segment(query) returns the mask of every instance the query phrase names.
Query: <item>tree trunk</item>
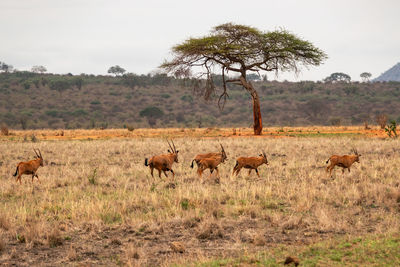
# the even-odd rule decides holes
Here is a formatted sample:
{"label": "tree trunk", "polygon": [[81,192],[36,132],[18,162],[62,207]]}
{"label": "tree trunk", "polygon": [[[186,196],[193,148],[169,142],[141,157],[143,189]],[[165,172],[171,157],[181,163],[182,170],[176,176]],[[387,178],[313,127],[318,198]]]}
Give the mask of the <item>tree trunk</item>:
{"label": "tree trunk", "polygon": [[245,77],[240,77],[240,80],[242,84],[245,88],[250,94],[252,98],[253,102],[253,114],[254,124],[253,126],[255,135],[261,135],[262,133],[262,117],[260,107],[259,97],[257,92],[254,88],[251,83],[246,81]]}

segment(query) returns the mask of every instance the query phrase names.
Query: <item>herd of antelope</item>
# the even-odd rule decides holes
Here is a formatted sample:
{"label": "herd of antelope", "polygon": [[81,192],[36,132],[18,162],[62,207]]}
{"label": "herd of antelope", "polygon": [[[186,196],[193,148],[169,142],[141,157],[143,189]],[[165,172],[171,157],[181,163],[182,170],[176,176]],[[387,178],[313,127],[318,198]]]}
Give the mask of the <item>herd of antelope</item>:
{"label": "herd of antelope", "polygon": [[[153,178],[153,173],[154,169],[158,170],[159,177],[161,178],[161,171],[168,178],[166,171],[170,171],[175,178],[175,173],[172,168],[173,163],[178,163],[178,152],[173,141],[171,139],[171,143],[167,140],[169,147],[167,154],[156,155],[150,158],[151,159],[145,158],[144,164],[150,168],[150,172]],[[201,177],[204,171],[208,169],[210,170],[210,177],[215,169],[216,173],[219,178],[219,173],[218,166],[227,160],[227,155],[221,143],[221,152],[201,154],[196,155],[191,164],[192,169],[194,166],[194,162],[198,165],[197,174]],[[15,178],[17,175],[16,182],[21,182],[21,175],[32,175],[32,183],[35,176],[40,183],[37,171],[40,166],[44,166],[41,151],[33,149],[36,155],[34,160],[18,163],[14,176]],[[254,169],[259,178],[260,176],[257,168],[263,164],[269,165],[266,154],[263,150],[262,153],[257,157],[241,157],[237,158],[232,174],[237,176],[242,168],[249,169],[248,175]],[[326,167],[326,172],[328,172],[332,178],[332,172],[335,166],[341,167],[343,175],[346,167],[350,173],[350,168],[354,162],[359,162],[359,157],[361,156],[356,149],[351,149],[352,155],[345,155],[341,156],[337,155],[332,155],[326,162],[327,164],[330,160],[330,165]]]}

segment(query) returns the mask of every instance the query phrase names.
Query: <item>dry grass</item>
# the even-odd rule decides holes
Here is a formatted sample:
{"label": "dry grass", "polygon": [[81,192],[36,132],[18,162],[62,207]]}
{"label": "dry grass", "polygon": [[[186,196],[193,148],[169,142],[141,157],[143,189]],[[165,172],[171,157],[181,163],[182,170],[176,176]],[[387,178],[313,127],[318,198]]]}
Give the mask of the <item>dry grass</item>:
{"label": "dry grass", "polygon": [[[306,243],[325,238],[343,235],[354,236],[395,232],[399,230],[399,186],[398,175],[400,163],[399,150],[400,140],[390,140],[351,138],[290,138],[278,139],[244,138],[214,139],[180,138],[174,140],[180,155],[179,164],[174,164],[175,180],[151,178],[149,169],[143,165],[144,158],[166,151],[167,145],[164,139],[146,139],[139,138],[81,141],[41,141],[35,144],[20,142],[0,141],[0,162],[0,178],[2,182],[0,189],[0,230],[8,234],[8,242],[14,243],[17,233],[27,244],[50,247],[59,253],[53,264],[64,264],[58,259],[88,260],[92,263],[139,265],[143,263],[156,264],[188,256],[192,259],[211,256],[230,255],[242,250],[243,246],[255,251],[265,246],[293,241]],[[220,183],[208,178],[208,171],[201,180],[189,166],[195,154],[208,151],[218,151],[219,142],[223,143],[229,160],[220,166]],[[18,185],[11,175],[19,161],[33,159],[33,147],[38,147],[42,152],[46,165],[37,172],[43,184],[31,183],[29,176],[22,176],[23,186]],[[339,169],[334,170],[334,179],[330,179],[325,171],[325,162],[331,154],[348,153],[351,147],[356,147],[361,155],[361,163],[352,165],[351,173],[346,172],[343,177]],[[259,168],[261,179],[253,173],[249,178],[244,171],[237,178],[230,176],[236,157],[258,155],[262,148],[266,151],[270,165]],[[185,252],[169,257],[171,250],[169,244],[176,241],[185,244]],[[92,253],[105,253],[109,249],[120,254],[119,258],[94,257]],[[113,236],[122,242],[109,242]],[[96,242],[106,242],[97,249]]]}
{"label": "dry grass", "polygon": [[[57,129],[53,130],[49,129],[39,130],[13,130],[12,135],[2,138],[9,140],[19,140],[28,139],[27,136],[34,137],[39,140],[87,140],[117,138],[123,139],[132,138],[141,138],[190,137],[206,138],[209,137],[254,137],[254,133],[252,128],[166,128],[153,129],[143,128],[135,129],[130,128],[126,129],[89,129],[79,129],[71,130]],[[387,137],[386,133],[378,126],[371,126],[368,130],[363,126],[311,126],[307,127],[269,127],[263,129],[263,135],[255,138],[278,138],[288,136],[316,136],[337,135],[346,136],[357,135],[369,137]]]}

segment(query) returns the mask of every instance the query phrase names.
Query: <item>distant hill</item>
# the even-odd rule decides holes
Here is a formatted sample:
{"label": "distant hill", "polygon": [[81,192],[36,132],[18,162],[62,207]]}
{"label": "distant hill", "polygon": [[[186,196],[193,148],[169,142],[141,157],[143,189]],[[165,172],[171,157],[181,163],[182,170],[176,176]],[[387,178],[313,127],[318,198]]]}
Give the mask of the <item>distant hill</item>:
{"label": "distant hill", "polygon": [[388,70],[386,71],[378,77],[373,80],[374,81],[400,81],[400,62]]}
{"label": "distant hill", "polygon": [[[219,91],[209,96],[210,100],[205,102],[200,86],[195,90],[191,80],[174,78],[161,75],[131,75],[115,77],[107,76],[83,75],[76,76],[70,75],[38,74],[27,72],[0,73],[0,126],[5,125],[14,129],[65,128],[69,129],[82,128],[109,128],[184,127],[250,127],[253,121],[251,98],[242,87],[230,84],[228,88],[229,97],[223,110],[219,111],[217,103],[221,87],[221,78],[214,81]],[[352,83],[327,83],[306,81],[298,82],[254,81],[253,85],[259,94],[264,127],[273,126],[318,125],[348,125],[361,124],[367,119],[370,124],[375,123],[376,114],[387,114],[390,119],[400,120],[400,82]]]}

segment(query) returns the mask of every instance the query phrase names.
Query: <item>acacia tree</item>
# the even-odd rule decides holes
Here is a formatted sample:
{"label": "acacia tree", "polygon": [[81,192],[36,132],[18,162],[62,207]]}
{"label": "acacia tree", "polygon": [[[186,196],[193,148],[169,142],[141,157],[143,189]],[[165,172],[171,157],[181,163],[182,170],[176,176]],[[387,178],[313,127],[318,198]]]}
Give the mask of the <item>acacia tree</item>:
{"label": "acacia tree", "polygon": [[5,63],[6,62],[0,62],[0,70],[5,72],[6,73],[11,72],[13,70],[13,66]]}
{"label": "acacia tree", "polygon": [[323,80],[326,82],[348,82],[348,84],[351,80],[351,77],[347,74],[339,72],[335,72],[337,73],[332,73],[332,74]]}
{"label": "acacia tree", "polygon": [[118,75],[122,75],[127,71],[118,65],[114,65],[116,66],[113,66],[108,69],[108,73],[109,73],[113,74],[117,76]]}
{"label": "acacia tree", "polygon": [[364,72],[360,74],[360,78],[361,77],[363,82],[368,82],[372,75],[372,74],[368,72]]}
{"label": "acacia tree", "polygon": [[[259,136],[262,132],[262,119],[258,94],[249,80],[247,74],[248,72],[289,71],[298,71],[300,66],[320,65],[326,57],[325,53],[309,42],[301,39],[285,30],[278,30],[270,32],[264,32],[249,26],[227,23],[215,27],[208,36],[197,38],[191,38],[172,48],[174,59],[165,62],[161,65],[169,74],[191,76],[191,70],[199,67],[203,70],[199,75],[206,78],[205,89],[205,98],[216,90],[212,75],[217,70],[221,71],[223,91],[218,100],[218,106],[223,100],[222,109],[227,97],[227,83],[235,83],[241,85],[251,95],[253,103],[254,134]],[[237,78],[225,78],[229,71],[239,74]]]}
{"label": "acacia tree", "polygon": [[45,67],[40,65],[41,66],[33,66],[31,69],[31,71],[35,73],[39,73],[42,74],[46,72],[47,70]]}

